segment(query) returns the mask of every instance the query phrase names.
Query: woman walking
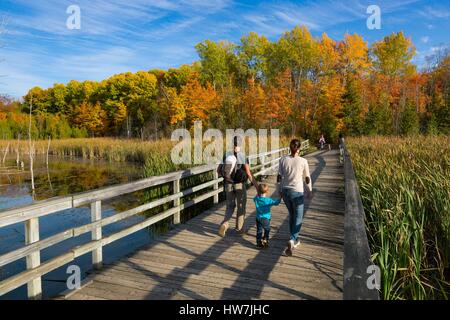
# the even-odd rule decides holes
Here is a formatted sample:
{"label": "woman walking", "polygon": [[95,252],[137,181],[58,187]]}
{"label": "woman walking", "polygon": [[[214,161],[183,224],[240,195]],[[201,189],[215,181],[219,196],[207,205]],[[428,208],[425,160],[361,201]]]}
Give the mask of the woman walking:
{"label": "woman walking", "polygon": [[305,180],[307,187],[307,194],[308,199],[312,199],[312,183],[309,170],[309,166],[307,160],[299,155],[301,144],[299,140],[295,139],[290,142],[290,154],[281,158],[279,164],[279,170],[278,181],[280,184],[280,189],[281,195],[289,213],[289,220],[290,238],[285,251],[286,255],[291,256],[293,251],[300,243],[299,239],[298,239],[303,220],[304,206],[304,191],[303,180]]}
{"label": "woman walking", "polygon": [[323,150],[323,148],[326,142],[323,134],[322,133],[320,140],[319,138],[320,149]]}

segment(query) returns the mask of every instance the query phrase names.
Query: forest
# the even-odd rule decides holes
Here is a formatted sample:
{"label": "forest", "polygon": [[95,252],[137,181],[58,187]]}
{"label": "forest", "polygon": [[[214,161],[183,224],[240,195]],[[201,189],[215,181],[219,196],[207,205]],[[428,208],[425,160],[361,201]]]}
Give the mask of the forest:
{"label": "forest", "polygon": [[358,34],[346,34],[342,41],[335,41],[325,34],[315,38],[305,26],[297,26],[274,41],[252,32],[242,37],[239,43],[206,41],[195,46],[200,59],[192,64],[166,70],[154,70],[121,73],[99,82],[87,80],[82,82],[73,80],[65,84],[57,83],[46,89],[34,87],[19,101],[3,98],[0,102],[0,138],[6,139],[27,138],[30,108],[32,112],[32,136],[36,139],[52,139],[88,137],[122,137],[148,139],[157,139],[169,136],[175,128],[192,128],[194,121],[201,120],[206,128],[279,128],[283,134],[315,139],[322,134],[333,142],[339,133],[352,136],[377,135],[448,134],[450,125],[450,58],[447,51],[437,52],[428,59],[427,67],[420,71],[412,61],[416,54],[414,43],[402,32],[394,33],[370,45]]}

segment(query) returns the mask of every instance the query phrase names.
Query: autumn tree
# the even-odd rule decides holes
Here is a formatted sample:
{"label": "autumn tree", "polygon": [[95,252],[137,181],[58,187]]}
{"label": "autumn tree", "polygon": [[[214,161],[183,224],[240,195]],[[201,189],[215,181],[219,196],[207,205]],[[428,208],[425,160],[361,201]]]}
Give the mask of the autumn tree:
{"label": "autumn tree", "polygon": [[75,108],[73,122],[79,127],[87,129],[91,136],[100,135],[106,131],[107,125],[107,116],[105,111],[101,107],[100,102],[93,105],[83,102],[81,105]]}
{"label": "autumn tree", "polygon": [[312,77],[316,75],[313,71],[317,71],[318,59],[318,45],[307,28],[297,26],[291,31],[285,33],[271,50],[271,59],[270,68],[277,71],[279,74],[289,70],[291,77],[291,81],[292,87],[295,93],[295,107],[294,113],[298,115],[303,127],[303,134],[307,136],[307,120],[309,108],[309,103],[301,103],[304,96],[304,90],[307,80],[312,81]]}
{"label": "autumn tree", "polygon": [[402,31],[385,37],[382,41],[374,43],[371,49],[375,71],[381,75],[383,80],[382,85],[384,89],[391,97],[391,103],[394,131],[400,133],[400,116],[406,105],[406,90],[403,79],[410,76],[415,75],[416,69],[411,61],[415,54],[415,48],[410,38],[405,37]]}
{"label": "autumn tree", "polygon": [[341,42],[324,34],[315,38],[305,26],[297,26],[273,41],[254,32],[244,35],[237,44],[225,41],[204,41],[195,46],[200,61],[167,70],[155,69],[147,71],[129,72],[114,75],[102,81],[70,81],[67,85],[55,84],[48,89],[32,88],[24,97],[19,110],[0,111],[0,129],[9,135],[16,135],[22,132],[22,112],[26,114],[31,96],[33,97],[34,128],[54,137],[93,135],[123,135],[147,138],[168,135],[174,127],[183,126],[190,128],[195,120],[200,120],[210,126],[222,129],[233,127],[279,128],[286,134],[315,139],[323,132],[332,141],[340,131],[350,135],[373,134],[411,134],[420,130],[434,134],[449,132],[450,60],[446,52],[440,52],[433,58],[428,70],[417,72],[412,60],[416,51],[412,41],[401,32],[392,34],[368,47],[367,42],[358,34],[345,34]]}
{"label": "autumn tree", "polygon": [[186,120],[186,108],[185,101],[182,94],[178,94],[177,89],[173,87],[166,88],[166,96],[162,103],[163,107],[167,112],[167,117],[170,125],[176,125],[182,123]]}
{"label": "autumn tree", "polygon": [[183,101],[185,107],[186,121],[189,127],[193,125],[194,121],[203,121],[207,122],[210,114],[217,106],[218,100],[218,96],[216,92],[210,84],[205,85],[207,86],[202,86],[197,76],[193,76],[183,88],[181,92],[181,98]]}
{"label": "autumn tree", "polygon": [[367,43],[360,35],[356,34],[353,35],[345,34],[343,41],[339,43],[338,47],[340,59],[340,68],[344,74],[344,81],[351,75],[357,75],[359,76],[369,71],[369,69],[371,66],[371,62],[369,56],[369,49]]}
{"label": "autumn tree", "polygon": [[292,115],[293,107],[295,103],[295,96],[292,90],[291,90],[289,81],[286,76],[280,75],[277,80],[276,85],[269,85],[266,89],[266,108],[267,112],[266,117],[268,120],[268,124],[269,128],[278,128],[284,131],[285,133],[292,129],[294,125],[295,119]]}
{"label": "autumn tree", "polygon": [[259,84],[255,83],[253,79],[249,79],[249,84],[247,89],[243,93],[241,99],[241,117],[243,123],[241,123],[240,127],[245,127],[245,124],[250,125],[254,128],[255,127],[265,127],[265,126],[270,118],[266,106],[266,95],[263,87]]}

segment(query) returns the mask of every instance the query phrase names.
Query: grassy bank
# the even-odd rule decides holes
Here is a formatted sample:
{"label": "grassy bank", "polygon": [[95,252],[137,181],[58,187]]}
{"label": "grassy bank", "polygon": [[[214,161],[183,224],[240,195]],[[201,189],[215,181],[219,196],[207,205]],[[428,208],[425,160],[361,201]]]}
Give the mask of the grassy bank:
{"label": "grassy bank", "polygon": [[374,261],[382,270],[381,290],[383,299],[448,299],[450,295],[449,270],[450,258],[450,153],[449,138],[445,136],[437,137],[418,137],[413,138],[369,137],[348,139],[348,144],[359,185],[366,215],[369,240]]}

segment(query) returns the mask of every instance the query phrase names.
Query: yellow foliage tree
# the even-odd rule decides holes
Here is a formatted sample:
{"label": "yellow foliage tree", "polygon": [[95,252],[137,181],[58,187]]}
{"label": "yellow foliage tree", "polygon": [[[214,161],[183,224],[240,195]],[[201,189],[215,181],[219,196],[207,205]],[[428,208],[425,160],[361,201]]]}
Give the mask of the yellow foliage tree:
{"label": "yellow foliage tree", "polygon": [[217,107],[218,97],[217,93],[209,83],[203,87],[199,81],[197,75],[188,80],[186,85],[182,88],[180,96],[185,106],[186,120],[189,126],[193,125],[193,122],[198,120],[202,121],[206,121],[211,111]]}

